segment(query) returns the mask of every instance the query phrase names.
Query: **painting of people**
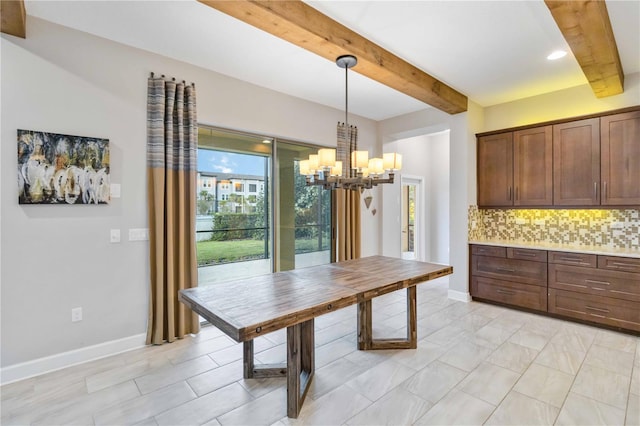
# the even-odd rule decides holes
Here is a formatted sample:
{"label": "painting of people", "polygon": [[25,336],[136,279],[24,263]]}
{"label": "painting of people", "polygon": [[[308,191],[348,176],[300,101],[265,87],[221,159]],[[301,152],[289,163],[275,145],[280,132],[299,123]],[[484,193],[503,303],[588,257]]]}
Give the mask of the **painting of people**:
{"label": "painting of people", "polygon": [[68,135],[19,129],[17,133],[17,159],[18,199],[20,204],[107,204],[110,199],[110,180],[109,139]]}

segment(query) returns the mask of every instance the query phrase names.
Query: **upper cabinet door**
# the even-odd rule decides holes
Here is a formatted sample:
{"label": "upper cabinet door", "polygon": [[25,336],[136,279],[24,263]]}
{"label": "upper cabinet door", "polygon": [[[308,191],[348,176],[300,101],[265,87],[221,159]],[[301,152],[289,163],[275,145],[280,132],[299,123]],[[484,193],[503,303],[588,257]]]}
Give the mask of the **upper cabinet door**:
{"label": "upper cabinet door", "polygon": [[553,202],[553,135],[552,126],[547,126],[514,132],[513,140],[514,182],[514,206],[551,206]]}
{"label": "upper cabinet door", "polygon": [[602,181],[602,205],[640,205],[640,111],[605,116],[600,119],[601,133],[601,149],[602,161],[601,165]]}
{"label": "upper cabinet door", "polygon": [[600,183],[600,118],[594,118],[566,123],[553,126],[553,204],[557,206],[586,206],[599,205],[601,192]]}
{"label": "upper cabinet door", "polygon": [[500,134],[479,137],[477,148],[477,171],[478,193],[478,205],[481,207],[496,206],[512,206],[514,197],[513,190],[513,132],[509,132]]}

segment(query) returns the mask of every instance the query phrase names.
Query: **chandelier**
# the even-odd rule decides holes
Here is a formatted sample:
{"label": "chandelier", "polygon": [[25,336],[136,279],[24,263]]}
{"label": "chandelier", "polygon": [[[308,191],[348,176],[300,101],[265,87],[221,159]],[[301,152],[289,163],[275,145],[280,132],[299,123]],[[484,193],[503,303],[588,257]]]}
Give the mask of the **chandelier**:
{"label": "chandelier", "polygon": [[309,159],[300,161],[300,174],[306,176],[306,186],[317,185],[327,190],[338,189],[362,190],[371,188],[380,184],[394,183],[394,172],[401,170],[402,159],[399,153],[384,153],[382,158],[369,158],[368,151],[357,150],[355,140],[357,133],[357,128],[348,126],[348,70],[357,64],[357,57],[350,55],[342,55],[335,60],[338,67],[345,69],[345,115],[344,132],[338,132],[345,137],[338,137],[338,154],[341,158],[336,160],[336,149],[327,148],[319,149],[317,154],[309,155]]}

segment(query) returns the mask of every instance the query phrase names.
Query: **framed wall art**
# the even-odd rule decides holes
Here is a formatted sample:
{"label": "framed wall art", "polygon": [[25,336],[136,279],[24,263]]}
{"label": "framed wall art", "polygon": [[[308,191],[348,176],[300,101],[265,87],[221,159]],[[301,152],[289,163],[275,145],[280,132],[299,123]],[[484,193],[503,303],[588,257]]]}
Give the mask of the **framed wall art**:
{"label": "framed wall art", "polygon": [[18,185],[18,194],[19,204],[107,204],[110,200],[110,180],[109,139],[69,135],[18,129],[17,133]]}

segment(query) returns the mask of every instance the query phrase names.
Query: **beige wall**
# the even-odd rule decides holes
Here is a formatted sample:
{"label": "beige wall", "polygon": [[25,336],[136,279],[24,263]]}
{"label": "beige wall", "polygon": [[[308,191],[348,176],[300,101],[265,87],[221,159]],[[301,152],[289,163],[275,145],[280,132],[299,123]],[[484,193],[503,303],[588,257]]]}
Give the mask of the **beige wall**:
{"label": "beige wall", "polygon": [[640,105],[640,72],[625,76],[625,90],[622,94],[599,99],[592,92],[591,87],[587,84],[563,90],[484,108],[484,126],[482,131],[489,131],[559,119],[567,118],[613,110],[626,107]]}

